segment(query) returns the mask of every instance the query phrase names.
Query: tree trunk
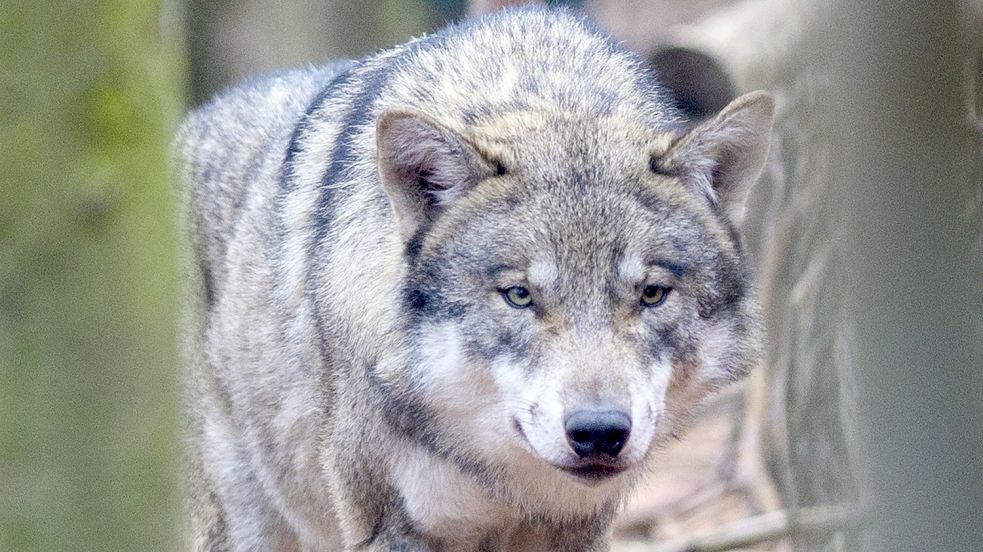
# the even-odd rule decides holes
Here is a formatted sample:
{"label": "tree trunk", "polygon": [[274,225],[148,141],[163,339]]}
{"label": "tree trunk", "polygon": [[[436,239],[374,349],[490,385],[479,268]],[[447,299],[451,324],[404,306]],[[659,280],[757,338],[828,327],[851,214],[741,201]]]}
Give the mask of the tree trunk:
{"label": "tree trunk", "polygon": [[974,111],[966,94],[971,80],[979,77],[978,35],[967,35],[963,26],[967,16],[956,1],[850,2],[839,2],[826,50],[839,64],[830,117],[834,122],[833,202],[841,218],[831,240],[842,254],[847,286],[842,292],[853,328],[853,363],[857,374],[864,481],[871,517],[877,532],[873,549],[894,552],[983,550],[980,514],[983,509],[983,465],[980,461],[983,391],[983,327],[983,259],[980,254],[983,162]]}

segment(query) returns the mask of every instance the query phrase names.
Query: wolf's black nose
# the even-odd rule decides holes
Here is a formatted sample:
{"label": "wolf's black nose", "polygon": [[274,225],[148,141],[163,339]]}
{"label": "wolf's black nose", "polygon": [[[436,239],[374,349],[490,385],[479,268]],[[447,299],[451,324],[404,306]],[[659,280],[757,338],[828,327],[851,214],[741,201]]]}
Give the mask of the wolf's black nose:
{"label": "wolf's black nose", "polygon": [[582,458],[594,455],[605,455],[613,458],[618,455],[628,440],[631,428],[631,420],[627,414],[616,410],[577,410],[568,415],[565,421],[565,429],[568,442],[577,455]]}

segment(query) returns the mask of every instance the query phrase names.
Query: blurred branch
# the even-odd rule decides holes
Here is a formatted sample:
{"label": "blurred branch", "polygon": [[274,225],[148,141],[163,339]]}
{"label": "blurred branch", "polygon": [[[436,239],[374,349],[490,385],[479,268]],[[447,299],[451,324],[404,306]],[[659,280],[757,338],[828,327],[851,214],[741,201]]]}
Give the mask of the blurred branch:
{"label": "blurred branch", "polygon": [[669,520],[676,519],[721,498],[730,489],[725,482],[716,482],[685,499],[673,504],[668,508],[661,504],[643,508],[637,508],[632,511],[621,516],[616,525],[616,532],[631,535],[650,535],[654,527],[658,525],[661,520]]}
{"label": "blurred branch", "polygon": [[723,526],[718,529],[678,540],[646,548],[646,552],[717,552],[730,551],[764,542],[780,539],[796,533],[826,533],[859,527],[861,519],[852,508],[840,506],[808,508],[794,511],[782,510],[740,520]]}

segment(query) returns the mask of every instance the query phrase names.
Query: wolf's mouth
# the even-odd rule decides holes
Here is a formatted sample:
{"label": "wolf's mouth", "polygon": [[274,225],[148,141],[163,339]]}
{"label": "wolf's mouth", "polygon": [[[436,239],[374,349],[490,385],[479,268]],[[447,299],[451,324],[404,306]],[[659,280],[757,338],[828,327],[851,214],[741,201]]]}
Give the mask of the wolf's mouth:
{"label": "wolf's mouth", "polygon": [[571,467],[558,467],[564,472],[588,482],[599,482],[613,477],[626,471],[626,467],[618,465],[612,465],[600,463],[589,463],[581,466]]}
{"label": "wolf's mouth", "polygon": [[[602,457],[588,457],[584,462],[572,465],[566,465],[552,464],[553,467],[576,478],[582,482],[590,484],[595,484],[614,477],[626,471],[628,467],[616,461]],[[529,441],[518,419],[513,418],[513,428],[521,439],[531,448]]]}

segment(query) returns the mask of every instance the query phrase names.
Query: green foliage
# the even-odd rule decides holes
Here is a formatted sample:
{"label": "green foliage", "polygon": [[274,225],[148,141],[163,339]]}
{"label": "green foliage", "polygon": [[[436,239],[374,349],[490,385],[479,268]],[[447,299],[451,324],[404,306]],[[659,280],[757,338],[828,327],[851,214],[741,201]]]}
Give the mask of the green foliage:
{"label": "green foliage", "polygon": [[0,218],[0,550],[164,550],[177,548],[177,444],[176,279],[172,189],[167,173],[167,146],[182,108],[182,54],[174,8],[149,0],[58,1],[0,3]]}

